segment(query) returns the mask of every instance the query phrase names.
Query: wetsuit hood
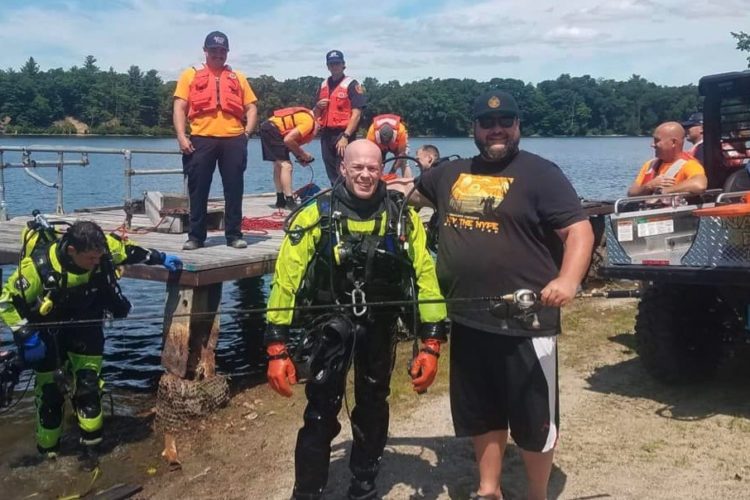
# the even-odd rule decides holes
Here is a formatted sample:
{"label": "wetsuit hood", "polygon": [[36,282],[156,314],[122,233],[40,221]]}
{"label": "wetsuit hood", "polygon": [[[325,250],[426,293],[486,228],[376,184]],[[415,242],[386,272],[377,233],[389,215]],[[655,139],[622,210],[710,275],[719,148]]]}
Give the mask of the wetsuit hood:
{"label": "wetsuit hood", "polygon": [[375,213],[381,209],[384,201],[387,196],[386,184],[380,180],[375,191],[370,198],[364,199],[357,197],[348,190],[345,184],[340,184],[335,187],[333,192],[334,196],[338,201],[358,215],[362,220],[371,218]]}
{"label": "wetsuit hood", "polygon": [[76,265],[71,257],[66,253],[67,245],[62,243],[65,241],[64,236],[55,246],[56,255],[59,262],[64,271],[78,275],[86,274],[88,271]]}

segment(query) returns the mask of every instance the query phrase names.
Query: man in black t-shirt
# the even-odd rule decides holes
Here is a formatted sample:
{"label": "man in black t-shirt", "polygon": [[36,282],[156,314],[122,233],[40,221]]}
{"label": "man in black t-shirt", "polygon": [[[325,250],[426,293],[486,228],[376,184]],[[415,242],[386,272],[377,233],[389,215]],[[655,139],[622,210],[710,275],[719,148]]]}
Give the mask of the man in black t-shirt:
{"label": "man in black t-shirt", "polygon": [[587,270],[593,245],[593,232],[573,187],[556,165],[532,153],[520,150],[519,109],[513,96],[501,91],[491,91],[476,98],[473,111],[475,142],[481,154],[471,159],[456,160],[425,172],[418,181],[418,191],[440,213],[437,272],[443,294],[448,298],[495,296],[526,288],[539,293],[541,308],[534,318],[503,308],[492,314],[478,303],[448,307],[453,324],[451,343],[450,391],[454,428],[458,436],[471,436],[479,464],[480,482],[477,494],[501,499],[500,481],[503,455],[509,431],[521,450],[529,479],[529,499],[545,498],[559,426],[556,335],[560,332],[560,307],[570,302]]}

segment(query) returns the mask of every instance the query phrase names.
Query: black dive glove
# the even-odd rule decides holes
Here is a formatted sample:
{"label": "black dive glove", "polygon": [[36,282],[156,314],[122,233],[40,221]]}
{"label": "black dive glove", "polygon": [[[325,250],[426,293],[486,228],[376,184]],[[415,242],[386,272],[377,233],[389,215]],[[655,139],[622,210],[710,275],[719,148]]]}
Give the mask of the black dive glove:
{"label": "black dive glove", "polygon": [[287,339],[288,339],[289,327],[288,325],[277,325],[268,323],[264,335],[264,345],[267,346],[272,343],[279,342],[286,343]]}
{"label": "black dive glove", "polygon": [[447,342],[447,336],[448,330],[446,322],[445,320],[432,323],[422,323],[420,326],[419,338],[423,341],[434,339],[443,342]]}

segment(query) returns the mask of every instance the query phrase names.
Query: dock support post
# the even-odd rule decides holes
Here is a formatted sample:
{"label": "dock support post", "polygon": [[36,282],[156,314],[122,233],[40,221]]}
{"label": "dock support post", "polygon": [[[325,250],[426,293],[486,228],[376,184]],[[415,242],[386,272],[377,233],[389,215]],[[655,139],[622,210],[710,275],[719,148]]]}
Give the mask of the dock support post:
{"label": "dock support post", "polygon": [[187,424],[207,415],[227,402],[229,394],[227,382],[223,376],[216,374],[215,351],[218,340],[220,323],[219,308],[221,298],[222,282],[196,287],[183,286],[175,283],[167,283],[167,296],[164,315],[164,343],[162,353],[162,364],[166,370],[159,382],[156,410],[156,425],[164,432],[165,446],[162,454],[171,464],[178,464],[175,433],[184,428]]}
{"label": "dock support post", "polygon": [[164,345],[162,355],[162,364],[168,372],[180,378],[192,380],[198,380],[215,375],[215,351],[220,327],[219,308],[221,298],[222,282],[196,287],[187,287],[168,283],[164,323]]}

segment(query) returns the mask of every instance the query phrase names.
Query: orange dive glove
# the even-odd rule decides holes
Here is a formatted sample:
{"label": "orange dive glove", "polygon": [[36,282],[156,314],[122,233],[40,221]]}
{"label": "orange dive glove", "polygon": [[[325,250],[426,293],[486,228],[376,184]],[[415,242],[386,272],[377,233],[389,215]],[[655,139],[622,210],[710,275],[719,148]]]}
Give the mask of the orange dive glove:
{"label": "orange dive glove", "polygon": [[288,354],[285,344],[282,342],[272,342],[267,347],[268,360],[267,377],[270,387],[282,396],[289,397],[293,394],[290,385],[296,384],[297,380],[295,367]]}
{"label": "orange dive glove", "polygon": [[426,392],[427,388],[433,383],[437,373],[438,367],[438,359],[440,355],[440,341],[436,339],[433,338],[423,341],[423,345],[418,354],[412,361],[410,374],[412,378],[413,387],[416,392],[420,394]]}

